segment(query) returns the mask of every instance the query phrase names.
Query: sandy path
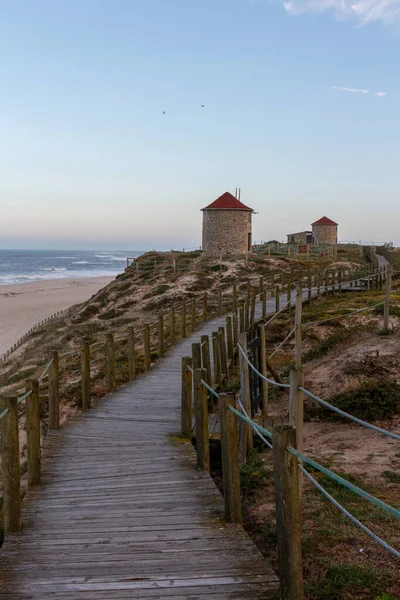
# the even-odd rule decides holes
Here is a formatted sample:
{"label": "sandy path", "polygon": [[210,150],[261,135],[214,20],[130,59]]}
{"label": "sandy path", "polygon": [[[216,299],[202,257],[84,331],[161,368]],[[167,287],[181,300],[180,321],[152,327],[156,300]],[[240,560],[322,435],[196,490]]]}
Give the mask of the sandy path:
{"label": "sandy path", "polygon": [[0,286],[0,355],[7,351],[27,331],[38,322],[58,311],[87,300],[100,289],[115,278],[107,276],[82,279],[60,280],[52,280],[4,286]]}

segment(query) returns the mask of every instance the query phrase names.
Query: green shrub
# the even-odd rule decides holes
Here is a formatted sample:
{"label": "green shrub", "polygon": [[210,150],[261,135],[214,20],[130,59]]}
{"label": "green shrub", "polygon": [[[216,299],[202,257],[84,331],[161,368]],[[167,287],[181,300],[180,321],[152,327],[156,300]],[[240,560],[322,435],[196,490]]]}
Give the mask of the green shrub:
{"label": "green shrub", "polygon": [[[341,392],[329,398],[328,401],[336,407],[356,417],[369,421],[373,421],[379,419],[391,418],[398,412],[400,403],[400,387],[395,380],[385,379],[366,378],[362,380],[357,387]],[[309,417],[315,415],[321,416],[327,420],[338,421],[344,420],[348,423],[348,419],[339,415],[328,408],[317,406],[319,407],[307,407],[306,414]]]}
{"label": "green shrub", "polygon": [[257,453],[257,451],[253,451],[252,455],[249,458],[247,463],[242,463],[240,466],[240,481],[242,492],[244,502],[250,502],[254,499],[256,490],[267,482],[269,473],[265,466],[265,462]]}
{"label": "green shrub", "polygon": [[389,470],[383,472],[387,480],[392,483],[400,483],[400,474],[394,472]]}
{"label": "green shrub", "polygon": [[355,330],[339,329],[341,330],[336,331],[326,338],[316,347],[308,351],[303,354],[303,361],[306,362],[325,355],[334,347],[338,344],[348,340],[351,336]]}

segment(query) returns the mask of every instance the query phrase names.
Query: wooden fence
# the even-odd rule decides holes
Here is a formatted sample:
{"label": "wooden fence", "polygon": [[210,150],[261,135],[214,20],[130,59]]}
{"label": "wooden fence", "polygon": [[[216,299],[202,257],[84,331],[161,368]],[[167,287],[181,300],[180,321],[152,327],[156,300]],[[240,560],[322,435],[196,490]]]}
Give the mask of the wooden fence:
{"label": "wooden fence", "polygon": [[[297,282],[295,296],[291,296],[285,310],[294,308],[295,324],[293,331],[295,338],[295,358],[288,383],[282,383],[267,358],[266,351],[265,329],[274,316],[268,320],[263,307],[263,318],[255,323],[253,310],[249,309],[253,302],[246,302],[248,318],[242,316],[243,306],[235,310],[227,317],[225,326],[212,334],[212,344],[207,336],[203,336],[200,344],[192,344],[192,356],[182,357],[182,435],[190,439],[194,428],[198,468],[210,472],[209,449],[210,439],[207,395],[218,398],[225,513],[226,520],[243,523],[240,481],[240,462],[245,462],[253,449],[253,434],[258,434],[273,451],[279,569],[281,588],[281,598],[287,600],[300,600],[304,599],[302,567],[302,473],[298,466],[300,462],[295,454],[287,451],[288,447],[295,452],[303,453],[304,393],[304,382],[302,360],[302,324],[302,302],[310,297]],[[288,423],[274,427],[272,433],[264,428],[268,418],[268,382],[286,389],[289,393]],[[385,294],[383,328],[388,329],[392,278],[391,268],[384,272],[380,271],[371,275],[368,287],[379,288],[385,280]],[[239,364],[240,382],[239,396],[218,392],[228,380],[232,366]],[[262,418],[263,427],[251,420],[258,412]],[[313,296],[326,292],[328,288],[314,287]],[[373,426],[374,430],[399,438],[400,437]],[[282,311],[277,302],[275,315]],[[212,345],[212,363],[208,351]],[[268,379],[268,369],[275,380]],[[196,422],[192,428],[192,413]],[[261,302],[265,298],[261,292]],[[386,505],[392,512],[396,510]]]}

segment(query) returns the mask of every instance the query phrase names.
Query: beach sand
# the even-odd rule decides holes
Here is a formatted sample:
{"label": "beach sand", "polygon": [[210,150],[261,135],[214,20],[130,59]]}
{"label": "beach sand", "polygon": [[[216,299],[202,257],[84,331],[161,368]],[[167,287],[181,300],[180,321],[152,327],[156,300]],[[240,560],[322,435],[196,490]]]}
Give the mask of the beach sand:
{"label": "beach sand", "polygon": [[115,278],[106,276],[82,279],[48,280],[37,282],[0,286],[0,356],[4,353],[24,335],[29,329],[42,320],[60,310],[64,310],[74,305],[85,301]]}

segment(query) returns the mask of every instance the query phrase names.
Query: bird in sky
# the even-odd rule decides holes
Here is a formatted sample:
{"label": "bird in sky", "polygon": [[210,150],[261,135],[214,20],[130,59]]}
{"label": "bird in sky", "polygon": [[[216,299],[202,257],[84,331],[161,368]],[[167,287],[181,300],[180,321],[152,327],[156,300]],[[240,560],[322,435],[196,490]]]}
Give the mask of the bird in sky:
{"label": "bird in sky", "polygon": [[202,104],[201,107],[204,108],[206,106]]}
{"label": "bird in sky", "polygon": [[166,111],[163,111],[163,115],[167,114],[166,113]]}

